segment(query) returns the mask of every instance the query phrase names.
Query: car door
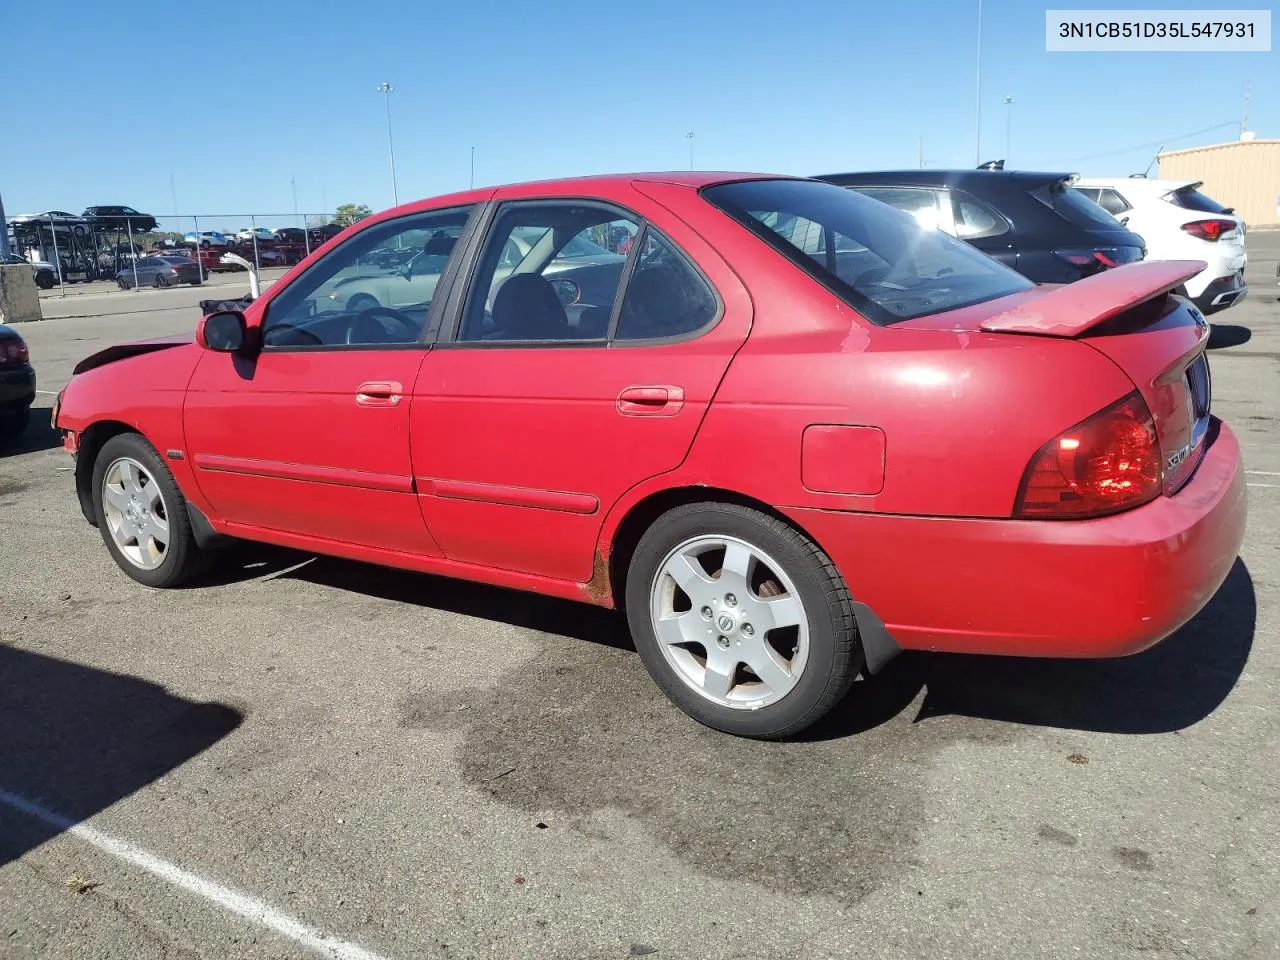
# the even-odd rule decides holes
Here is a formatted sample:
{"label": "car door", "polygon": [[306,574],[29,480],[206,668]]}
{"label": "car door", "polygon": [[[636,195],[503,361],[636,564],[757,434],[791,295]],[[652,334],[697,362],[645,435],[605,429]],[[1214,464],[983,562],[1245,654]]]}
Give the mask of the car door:
{"label": "car door", "polygon": [[[425,522],[447,557],[457,561],[581,583],[592,577],[595,544],[605,513],[631,486],[681,464],[723,373],[750,326],[750,300],[738,280],[705,242],[679,220],[636,193],[632,199],[661,217],[656,224],[627,209],[595,201],[524,200],[498,206],[468,281],[450,291],[450,317],[416,384],[409,422],[413,461]],[[628,256],[609,253],[600,242],[618,228],[640,238]],[[524,252],[513,261],[513,235]],[[568,248],[578,256],[558,256]]]}
{"label": "car door", "polygon": [[472,207],[455,207],[383,221],[355,234],[289,283],[251,307],[246,317],[260,331],[261,351],[251,359],[211,352],[202,356],[189,385],[183,412],[188,450],[201,491],[219,517],[248,532],[259,529],[423,555],[440,555],[426,528],[415,496],[409,444],[410,398],[427,348],[423,337],[432,303],[407,313],[383,306],[355,313],[337,306],[330,296],[335,280],[357,268],[362,256],[401,242],[420,242],[425,230],[467,223]]}

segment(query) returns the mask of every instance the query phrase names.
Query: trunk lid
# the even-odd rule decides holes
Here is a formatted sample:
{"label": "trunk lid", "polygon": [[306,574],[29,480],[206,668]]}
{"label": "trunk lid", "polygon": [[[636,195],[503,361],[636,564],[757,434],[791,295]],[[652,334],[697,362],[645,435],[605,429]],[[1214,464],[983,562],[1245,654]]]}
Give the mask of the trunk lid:
{"label": "trunk lid", "polygon": [[1210,333],[1203,315],[1187,301],[1167,293],[1205,268],[1203,261],[1148,261],[1115,268],[1068,285],[1046,285],[1000,300],[900,323],[901,328],[1075,339],[1108,357],[1129,377],[1143,397],[1155,421],[1163,458],[1165,494],[1173,494],[1189,478],[1202,454],[1210,422],[1211,384],[1205,350]]}

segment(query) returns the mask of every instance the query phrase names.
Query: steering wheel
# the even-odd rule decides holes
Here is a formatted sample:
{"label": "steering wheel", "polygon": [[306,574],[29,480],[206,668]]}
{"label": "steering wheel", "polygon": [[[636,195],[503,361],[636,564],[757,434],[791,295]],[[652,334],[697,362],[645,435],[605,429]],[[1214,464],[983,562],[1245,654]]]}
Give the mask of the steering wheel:
{"label": "steering wheel", "polygon": [[[419,325],[405,313],[388,307],[376,306],[360,311],[347,326],[346,337],[346,344],[360,344],[374,342],[411,343],[418,340],[421,332]],[[366,321],[374,321],[382,334],[397,337],[402,336],[381,321],[384,316],[402,327],[403,338],[386,341],[364,339],[355,335],[359,330],[368,328]]]}

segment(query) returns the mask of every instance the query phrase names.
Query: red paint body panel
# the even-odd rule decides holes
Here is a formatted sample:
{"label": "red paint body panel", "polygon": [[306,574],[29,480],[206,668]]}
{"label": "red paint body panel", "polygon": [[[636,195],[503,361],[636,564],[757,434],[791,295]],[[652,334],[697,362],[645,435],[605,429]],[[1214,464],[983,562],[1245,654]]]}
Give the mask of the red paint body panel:
{"label": "red paint body panel", "polygon": [[1177,494],[1110,517],[1080,521],[1034,521],[891,517],[808,510],[788,510],[788,514],[822,543],[849,582],[856,597],[879,613],[891,635],[904,647],[927,650],[1054,657],[1113,657],[1136,653],[1166,637],[1193,616],[1222,584],[1235,559],[1244,531],[1246,489],[1236,436],[1224,424],[1192,479]]}
{"label": "red paint body panel", "polygon": [[685,341],[631,346],[456,346],[269,352],[249,361],[189,346],[119,348],[73,379],[61,399],[59,427],[79,432],[102,419],[124,421],[160,448],[186,451],[170,464],[187,497],[225,534],[609,605],[615,601],[601,567],[627,514],[654,493],[718,488],[760,502],[791,517],[830,554],[858,600],[874,609],[902,645],[924,649],[1048,656],[1110,656],[1133,652],[1161,639],[1193,614],[1224,579],[1242,539],[1246,510],[1237,439],[1222,425],[1194,458],[1167,474],[1164,495],[1141,507],[1095,521],[1010,520],[1021,477],[1032,457],[1055,436],[1137,389],[1151,408],[1166,453],[1185,441],[1188,409],[1182,371],[1203,352],[1205,334],[1194,313],[1161,292],[1175,286],[1187,265],[1141,264],[1118,268],[1066,288],[1036,288],[996,301],[885,327],[876,326],[699,196],[697,187],[740,177],[712,173],[587,178],[473,191],[407,205],[356,224],[297,266],[245,311],[250,328],[260,324],[265,307],[327,251],[392,216],[467,203],[533,197],[593,197],[623,205],[654,224],[700,265],[724,303],[717,325]]}
{"label": "red paint body panel", "polygon": [[361,385],[374,380],[414,383],[426,349],[383,350],[262,353],[253,364],[225,354],[203,351],[185,399],[186,444],[202,494],[216,516],[226,521],[436,556],[441,552],[422,522],[413,488],[409,438],[409,402],[388,406],[369,406],[358,401]]}

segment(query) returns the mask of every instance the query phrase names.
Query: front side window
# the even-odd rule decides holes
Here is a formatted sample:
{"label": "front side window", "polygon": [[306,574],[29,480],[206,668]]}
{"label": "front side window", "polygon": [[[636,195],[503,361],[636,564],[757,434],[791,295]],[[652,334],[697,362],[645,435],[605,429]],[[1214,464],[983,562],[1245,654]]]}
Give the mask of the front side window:
{"label": "front side window", "polygon": [[596,240],[620,232],[633,235],[640,229],[637,221],[608,206],[576,202],[519,202],[506,205],[499,212],[489,232],[472,279],[457,339],[466,342],[511,341],[558,342],[604,340],[627,256],[603,248]]}
{"label": "front side window", "polygon": [[453,255],[472,208],[462,207],[399,218],[364,230],[347,240],[294,282],[268,305],[263,331],[264,347],[283,347],[414,344],[421,339],[438,284]]}
{"label": "front side window", "polygon": [[[852,190],[830,184],[803,180],[757,180],[721,184],[702,190],[702,196],[827,287],[874,323],[884,325],[996,299],[1034,286],[1029,280],[947,233],[922,227],[916,218]],[[778,224],[792,225],[797,218],[818,225],[825,237],[811,249],[796,242],[796,235],[777,230]]]}

